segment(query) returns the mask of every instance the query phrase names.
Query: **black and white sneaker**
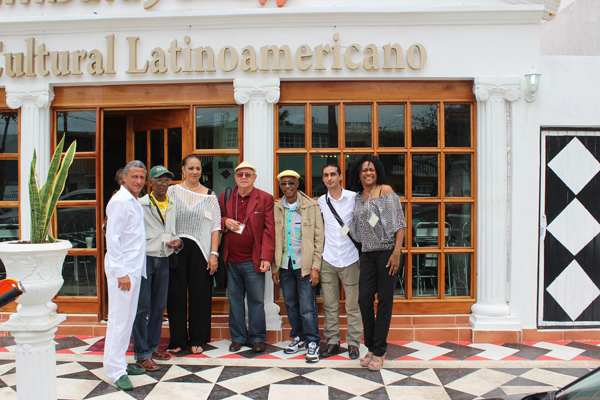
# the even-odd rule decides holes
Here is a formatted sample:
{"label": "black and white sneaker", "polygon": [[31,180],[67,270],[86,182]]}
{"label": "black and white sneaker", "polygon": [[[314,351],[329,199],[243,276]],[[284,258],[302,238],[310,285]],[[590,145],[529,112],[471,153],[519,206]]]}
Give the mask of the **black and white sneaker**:
{"label": "black and white sneaker", "polygon": [[320,349],[316,342],[310,342],[308,346],[308,351],[305,360],[309,363],[315,363],[319,361],[319,355]]}
{"label": "black and white sneaker", "polygon": [[302,350],[306,350],[307,346],[306,347],[306,342],[298,337],[297,337],[285,348],[284,349],[284,353],[289,354],[293,354],[298,352]]}

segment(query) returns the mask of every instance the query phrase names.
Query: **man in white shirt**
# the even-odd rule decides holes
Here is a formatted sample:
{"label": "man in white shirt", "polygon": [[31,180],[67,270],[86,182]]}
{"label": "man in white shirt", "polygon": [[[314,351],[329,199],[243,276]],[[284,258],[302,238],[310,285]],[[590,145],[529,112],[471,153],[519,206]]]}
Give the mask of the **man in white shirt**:
{"label": "man in white shirt", "polygon": [[146,278],[146,241],[143,209],[138,199],[138,195],[146,183],[146,166],[140,161],[135,160],[127,164],[123,173],[123,184],[118,192],[112,197],[107,206],[107,225],[106,236],[107,252],[105,258],[105,271],[107,279],[109,302],[109,311],[103,363],[106,375],[120,390],[130,390],[134,387],[127,375],[145,374],[146,370],[133,364],[127,365],[125,356],[129,343],[136,312],[142,276]]}
{"label": "man in white shirt", "polygon": [[[322,359],[339,353],[341,337],[339,327],[339,302],[340,298],[339,281],[343,284],[346,298],[345,303],[347,319],[347,329],[346,340],[350,359],[357,359],[359,355],[359,348],[362,338],[362,324],[361,315],[358,303],[358,285],[360,272],[358,251],[348,234],[348,226],[353,216],[356,193],[344,189],[341,185],[343,176],[338,165],[327,164],[322,171],[323,181],[329,191],[317,200],[323,216],[325,229],[325,243],[321,268],[321,285],[323,296],[323,305],[325,321],[324,334],[327,344],[326,348],[321,354]],[[335,210],[333,214],[331,207]]]}

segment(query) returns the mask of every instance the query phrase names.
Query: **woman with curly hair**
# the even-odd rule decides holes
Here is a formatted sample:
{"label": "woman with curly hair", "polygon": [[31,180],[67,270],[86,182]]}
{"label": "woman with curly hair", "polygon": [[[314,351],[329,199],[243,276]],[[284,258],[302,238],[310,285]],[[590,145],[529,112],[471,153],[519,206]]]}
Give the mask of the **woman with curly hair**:
{"label": "woman with curly hair", "polygon": [[[387,345],[387,337],[391,322],[394,290],[397,282],[402,246],[406,224],[400,200],[390,185],[386,185],[384,166],[379,159],[371,155],[365,155],[349,167],[347,186],[357,192],[355,200],[355,212],[349,228],[351,236],[362,244],[362,252],[360,256],[359,305],[363,320],[365,345],[368,349],[366,356],[360,360],[360,365],[374,371],[380,370],[383,366]],[[375,293],[378,299],[377,316],[374,311]]]}

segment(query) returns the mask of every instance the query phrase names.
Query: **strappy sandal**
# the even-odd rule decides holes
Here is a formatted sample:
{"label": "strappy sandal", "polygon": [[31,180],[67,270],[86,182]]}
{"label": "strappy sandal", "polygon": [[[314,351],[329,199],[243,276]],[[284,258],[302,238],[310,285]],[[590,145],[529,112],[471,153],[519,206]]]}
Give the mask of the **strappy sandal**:
{"label": "strappy sandal", "polygon": [[365,356],[364,358],[359,360],[361,367],[369,367],[370,364],[373,357],[373,352],[368,352]]}
{"label": "strappy sandal", "polygon": [[385,355],[380,357],[374,356],[373,357],[369,365],[368,364],[368,369],[371,371],[378,371],[382,369],[385,356]]}
{"label": "strappy sandal", "polygon": [[191,346],[191,352],[194,354],[202,354],[203,350],[204,349],[200,346]]}

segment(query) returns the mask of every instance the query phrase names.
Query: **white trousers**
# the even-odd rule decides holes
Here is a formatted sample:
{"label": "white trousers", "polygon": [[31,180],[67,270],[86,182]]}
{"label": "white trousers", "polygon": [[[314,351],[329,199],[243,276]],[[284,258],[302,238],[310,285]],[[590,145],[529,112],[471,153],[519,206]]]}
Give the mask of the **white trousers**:
{"label": "white trousers", "polygon": [[103,363],[105,372],[108,378],[114,382],[127,373],[126,352],[129,345],[133,325],[137,310],[141,279],[135,278],[130,276],[131,284],[131,289],[128,291],[124,291],[118,288],[118,280],[117,276],[107,277],[109,311],[107,328],[105,340],[104,356]]}

